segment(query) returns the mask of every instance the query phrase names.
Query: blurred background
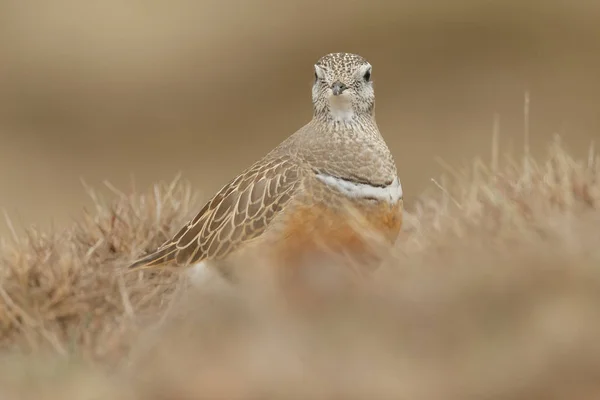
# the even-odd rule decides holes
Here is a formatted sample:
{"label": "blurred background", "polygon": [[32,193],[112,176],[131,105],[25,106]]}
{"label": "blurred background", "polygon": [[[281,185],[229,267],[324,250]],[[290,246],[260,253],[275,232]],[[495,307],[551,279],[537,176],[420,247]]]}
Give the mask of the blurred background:
{"label": "blurred background", "polygon": [[[80,179],[98,187],[105,179],[129,194],[133,175],[138,190],[145,190],[156,180],[171,180],[180,170],[206,197],[309,120],[311,116],[310,92],[314,62],[325,53],[343,51],[359,53],[371,61],[376,89],[378,123],[395,156],[406,195],[407,208],[443,169],[437,157],[453,165],[467,165],[474,157],[490,158],[494,114],[499,114],[502,150],[522,151],[524,93],[531,92],[531,151],[540,154],[555,133],[575,155],[584,157],[590,144],[600,134],[600,3],[591,1],[525,0],[415,0],[365,1],[343,0],[260,0],[244,1],[186,0],[152,1],[112,0],[95,1],[60,0],[31,2],[0,0],[0,204],[19,225],[64,225],[88,203]],[[0,222],[0,233],[7,231],[6,225]]]}

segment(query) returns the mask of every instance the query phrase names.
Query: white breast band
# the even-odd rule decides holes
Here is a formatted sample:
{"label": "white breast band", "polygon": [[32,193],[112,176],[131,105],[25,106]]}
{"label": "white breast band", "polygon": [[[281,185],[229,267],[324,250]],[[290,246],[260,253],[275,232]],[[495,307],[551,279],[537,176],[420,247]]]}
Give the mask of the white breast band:
{"label": "white breast band", "polygon": [[396,204],[398,200],[402,199],[403,193],[401,184],[398,178],[396,177],[391,184],[385,187],[379,187],[366,184],[353,182],[329,175],[320,173],[315,176],[325,184],[338,190],[347,196],[353,198],[370,198],[388,202],[391,204]]}

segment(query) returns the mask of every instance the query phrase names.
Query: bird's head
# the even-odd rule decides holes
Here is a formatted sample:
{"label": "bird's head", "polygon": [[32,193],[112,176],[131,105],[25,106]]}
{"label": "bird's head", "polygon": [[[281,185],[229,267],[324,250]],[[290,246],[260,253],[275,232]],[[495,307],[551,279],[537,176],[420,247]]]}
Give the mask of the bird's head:
{"label": "bird's head", "polygon": [[315,71],[315,79],[312,91],[312,95],[315,117],[331,120],[348,122],[362,116],[372,116],[375,102],[373,85],[371,78],[372,67],[363,57],[349,53],[331,53],[318,60],[314,67]]}

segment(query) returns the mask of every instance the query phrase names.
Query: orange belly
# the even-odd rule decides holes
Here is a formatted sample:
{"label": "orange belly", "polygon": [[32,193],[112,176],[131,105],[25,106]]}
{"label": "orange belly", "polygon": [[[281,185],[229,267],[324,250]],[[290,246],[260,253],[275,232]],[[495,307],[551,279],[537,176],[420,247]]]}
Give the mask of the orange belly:
{"label": "orange belly", "polygon": [[356,277],[364,276],[377,267],[385,253],[392,246],[399,234],[402,222],[402,200],[393,205],[386,202],[370,202],[352,203],[345,207],[331,207],[324,203],[313,205],[296,205],[285,218],[270,251],[275,251],[274,259],[286,280],[296,280],[299,273],[303,273],[307,270],[322,272],[324,268],[332,266],[342,269],[345,275]]}
{"label": "orange belly", "polygon": [[[329,193],[322,197],[301,197],[287,206],[264,234],[250,242],[221,264],[221,269],[227,276],[253,280],[258,278],[261,283],[264,278],[280,287],[290,298],[315,299],[326,293],[335,293],[337,289],[360,284],[379,265],[398,237],[402,223],[402,199],[395,204],[384,202],[348,202],[346,198]],[[258,268],[249,267],[248,263]]]}

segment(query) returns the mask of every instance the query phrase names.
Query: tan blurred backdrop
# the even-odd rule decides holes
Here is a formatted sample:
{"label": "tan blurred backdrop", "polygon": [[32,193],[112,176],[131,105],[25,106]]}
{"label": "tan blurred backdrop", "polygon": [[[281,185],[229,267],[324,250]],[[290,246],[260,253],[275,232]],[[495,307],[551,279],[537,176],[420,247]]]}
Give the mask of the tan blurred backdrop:
{"label": "tan blurred backdrop", "polygon": [[522,149],[524,91],[531,92],[531,138],[534,151],[540,154],[554,133],[559,133],[572,151],[583,156],[591,141],[600,134],[600,3],[592,1],[558,0],[409,0],[371,1],[337,0],[249,1],[181,0],[160,1],[106,0],[101,1],[59,0],[30,2],[0,0],[0,203],[19,225],[64,225],[88,203],[79,178],[98,186],[105,178],[127,192],[132,174],[141,190],[157,179],[171,179],[179,171],[207,196],[307,121],[311,117],[310,92],[313,62],[326,52],[345,51],[363,54],[374,66],[378,123],[397,160],[408,204],[442,171],[436,156],[458,166],[478,156],[489,160],[494,113],[500,114],[502,148]]}

